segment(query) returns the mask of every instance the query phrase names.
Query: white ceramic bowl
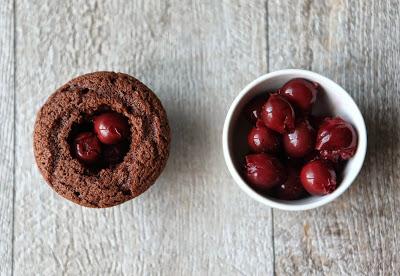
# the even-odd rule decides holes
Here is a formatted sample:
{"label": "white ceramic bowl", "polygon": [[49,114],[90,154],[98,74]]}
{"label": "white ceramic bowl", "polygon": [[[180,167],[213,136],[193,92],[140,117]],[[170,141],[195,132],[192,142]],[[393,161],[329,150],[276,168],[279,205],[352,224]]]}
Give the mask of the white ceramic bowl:
{"label": "white ceramic bowl", "polygon": [[[270,207],[286,210],[305,210],[319,207],[332,201],[344,193],[356,178],[362,167],[366,153],[367,145],[367,136],[365,123],[362,115],[356,104],[348,93],[341,87],[331,80],[321,75],[310,71],[294,69],[288,69],[269,73],[260,77],[253,81],[244,88],[234,100],[227,114],[224,125],[223,132],[223,150],[225,161],[229,170],[235,181],[241,189],[254,199]],[[249,122],[244,118],[242,112],[246,104],[256,96],[268,92],[274,92],[289,80],[294,78],[304,78],[319,83],[322,89],[318,96],[317,101],[313,109],[313,114],[331,114],[335,116],[339,116],[351,123],[356,129],[358,136],[358,146],[354,157],[349,160],[344,169],[342,181],[338,185],[337,189],[333,193],[323,196],[312,196],[299,200],[285,201],[259,194],[248,185],[239,172],[242,168],[243,164],[244,156],[248,151],[246,136],[250,126]]]}

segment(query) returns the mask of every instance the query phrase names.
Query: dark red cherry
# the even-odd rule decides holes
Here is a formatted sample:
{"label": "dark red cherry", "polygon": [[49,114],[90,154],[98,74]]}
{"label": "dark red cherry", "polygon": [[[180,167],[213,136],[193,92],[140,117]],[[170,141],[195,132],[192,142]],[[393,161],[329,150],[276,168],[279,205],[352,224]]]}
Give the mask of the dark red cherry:
{"label": "dark red cherry", "polygon": [[311,110],[312,106],[315,102],[317,97],[318,88],[319,84],[311,82],[307,80],[299,78],[297,78],[289,81],[279,90],[279,94],[283,96],[288,99],[288,101],[303,111],[308,112]]}
{"label": "dark red cherry", "polygon": [[79,133],[74,139],[73,143],[73,147],[76,157],[80,160],[87,163],[94,163],[99,160],[99,158],[101,154],[101,144],[100,142],[94,133],[88,132],[82,132],[84,133]]}
{"label": "dark red cherry", "polygon": [[271,153],[279,151],[280,143],[277,133],[265,127],[261,120],[258,120],[255,127],[251,129],[248,135],[248,144],[250,148],[253,152],[269,152]]}
{"label": "dark red cherry", "polygon": [[290,131],[294,129],[295,121],[295,114],[293,109],[290,103],[286,99],[279,95],[273,94],[263,106],[262,108],[261,117],[265,125],[269,128],[281,134],[287,131]]}
{"label": "dark red cherry", "polygon": [[[268,98],[268,96],[260,96],[255,98],[246,105],[245,110],[246,117],[250,120],[249,121],[254,123],[259,119],[261,118],[261,110],[263,105],[264,105]],[[268,93],[265,94],[268,95]]]}
{"label": "dark red cherry", "polygon": [[319,152],[314,149],[313,150],[301,159],[304,165],[305,164],[309,162],[312,161],[319,159],[321,159],[319,155]]}
{"label": "dark red cherry", "polygon": [[288,176],[286,181],[282,184],[278,185],[274,188],[274,194],[277,198],[285,200],[294,200],[302,198],[307,194],[305,190],[300,181],[300,170],[290,165],[287,168],[287,172]]}
{"label": "dark red cherry", "polygon": [[315,135],[316,135],[315,131],[307,120],[302,120],[297,122],[293,131],[283,134],[282,138],[283,144],[284,149],[288,156],[292,158],[300,158],[305,156],[311,152],[314,148],[315,144]]}
{"label": "dark red cherry", "polygon": [[122,161],[125,149],[125,145],[121,144],[116,144],[112,145],[105,145],[103,148],[103,155],[102,153],[103,161],[107,164],[116,164]]}
{"label": "dark red cherry", "polygon": [[246,161],[246,178],[251,186],[257,190],[261,191],[265,191],[285,181],[287,176],[284,167],[278,159],[268,154],[262,153],[257,154],[250,154],[245,157]]}
{"label": "dark red cherry", "polygon": [[108,112],[97,116],[94,119],[94,129],[100,141],[105,144],[115,144],[121,142],[128,135],[129,131],[129,126],[127,121],[122,115],[115,112]]}
{"label": "dark red cherry", "polygon": [[323,124],[326,119],[330,119],[331,118],[324,116],[320,116],[310,115],[309,114],[308,119],[312,127],[316,130],[318,130],[321,125]]}
{"label": "dark red cherry", "polygon": [[357,146],[357,135],[355,130],[351,124],[345,121],[341,117],[337,117],[332,119],[326,119],[320,127],[318,131],[316,143],[316,148],[320,153],[323,158],[331,160],[335,162],[340,159],[347,160],[354,156]]}
{"label": "dark red cherry", "polygon": [[303,186],[309,194],[320,196],[328,194],[333,192],[336,188],[336,174],[332,166],[328,162],[324,160],[315,160],[306,164],[302,169],[300,175],[300,179]]}

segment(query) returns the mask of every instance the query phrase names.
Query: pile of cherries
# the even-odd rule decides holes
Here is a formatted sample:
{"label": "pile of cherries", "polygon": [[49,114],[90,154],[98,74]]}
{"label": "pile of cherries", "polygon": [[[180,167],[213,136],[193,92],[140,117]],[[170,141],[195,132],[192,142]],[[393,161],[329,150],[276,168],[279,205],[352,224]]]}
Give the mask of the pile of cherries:
{"label": "pile of cherries", "polygon": [[105,166],[116,164],[122,161],[122,159],[128,148],[128,140],[130,133],[129,125],[126,118],[120,114],[115,112],[106,112],[95,116],[93,118],[89,124],[84,124],[79,129],[72,139],[71,148],[75,157],[86,165],[92,165]]}
{"label": "pile of cherries", "polygon": [[357,147],[357,135],[352,125],[338,117],[311,116],[313,104],[316,102],[319,91],[319,84],[303,79],[296,78],[291,80],[285,84],[275,93],[256,98],[248,104],[245,110],[246,115],[253,125],[252,129],[248,132],[247,143],[252,153],[245,156],[245,177],[251,187],[260,192],[280,199],[291,200],[303,198],[310,194],[320,196],[333,192],[337,186],[339,176],[345,162],[354,155]]}

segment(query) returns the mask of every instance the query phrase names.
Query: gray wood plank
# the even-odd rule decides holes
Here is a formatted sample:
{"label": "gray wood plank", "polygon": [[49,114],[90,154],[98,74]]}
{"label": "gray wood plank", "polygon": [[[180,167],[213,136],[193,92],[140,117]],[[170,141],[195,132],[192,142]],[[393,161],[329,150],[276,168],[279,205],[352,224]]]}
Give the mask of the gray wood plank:
{"label": "gray wood plank", "polygon": [[349,190],[342,197],[326,207],[301,213],[288,213],[274,210],[274,230],[277,275],[397,275],[400,268],[398,253],[400,249],[399,237],[400,225],[398,220],[400,213],[400,174],[398,169],[400,165],[399,129],[400,93],[400,48],[399,44],[400,32],[400,11],[399,1],[345,1],[291,1],[271,0],[268,5],[269,15],[269,55],[270,69],[275,70],[289,67],[310,69],[328,76],[343,86],[354,98],[359,105],[366,120],[369,137],[368,155],[361,174]]}
{"label": "gray wood plank", "polygon": [[0,151],[1,155],[0,160],[0,275],[10,275],[12,274],[13,220],[13,198],[14,176],[14,81],[14,8],[12,0],[4,0],[0,5],[0,116],[1,120],[0,127]]}
{"label": "gray wood plank", "polygon": [[[65,275],[192,275],[240,275],[271,274],[273,266],[270,209],[264,208],[239,191],[225,168],[221,146],[221,136],[224,117],[231,102],[245,84],[266,71],[266,12],[264,2],[243,0],[231,1],[101,1],[43,1],[39,4],[28,0],[17,0],[17,155],[17,177],[15,231],[15,274]],[[72,77],[92,70],[114,70],[127,72],[141,79],[158,93],[168,112],[173,134],[172,153],[166,169],[156,185],[138,199],[114,208],[103,210],[81,208],[60,198],[44,183],[34,164],[31,136],[35,113],[54,89]]]}

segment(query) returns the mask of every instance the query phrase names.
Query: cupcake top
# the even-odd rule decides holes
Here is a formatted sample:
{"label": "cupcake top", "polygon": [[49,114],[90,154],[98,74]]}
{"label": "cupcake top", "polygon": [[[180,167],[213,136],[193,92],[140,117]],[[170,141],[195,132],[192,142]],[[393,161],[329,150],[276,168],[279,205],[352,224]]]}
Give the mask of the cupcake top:
{"label": "cupcake top", "polygon": [[[39,170],[49,185],[60,195],[80,205],[100,208],[113,206],[134,198],[144,192],[153,184],[164,168],[169,155],[170,133],[166,112],[157,96],[147,87],[135,78],[125,74],[110,72],[96,72],[77,77],[61,87],[52,94],[37,114],[34,132],[34,153]],[[101,129],[111,123],[119,127],[111,129]]]}

